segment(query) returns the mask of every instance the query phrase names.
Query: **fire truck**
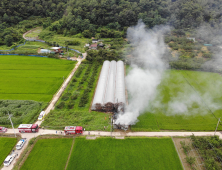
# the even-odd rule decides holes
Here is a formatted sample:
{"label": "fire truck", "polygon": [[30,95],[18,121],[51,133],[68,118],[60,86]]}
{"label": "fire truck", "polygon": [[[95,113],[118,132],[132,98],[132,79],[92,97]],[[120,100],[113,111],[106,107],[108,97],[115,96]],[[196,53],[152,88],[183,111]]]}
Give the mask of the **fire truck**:
{"label": "fire truck", "polygon": [[30,133],[34,133],[39,131],[39,127],[38,124],[20,124],[18,128],[19,132],[23,133],[27,132]]}
{"label": "fire truck", "polygon": [[83,132],[83,128],[80,126],[66,126],[64,130],[65,134],[82,134]]}

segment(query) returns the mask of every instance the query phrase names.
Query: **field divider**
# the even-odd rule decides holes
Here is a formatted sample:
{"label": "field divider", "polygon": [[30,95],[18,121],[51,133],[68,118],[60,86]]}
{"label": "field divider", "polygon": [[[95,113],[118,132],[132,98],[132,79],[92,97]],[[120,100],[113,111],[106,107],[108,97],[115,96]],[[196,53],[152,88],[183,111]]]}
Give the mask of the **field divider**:
{"label": "field divider", "polygon": [[74,136],[73,138],[72,145],[70,151],[66,164],[65,169],[63,170],[66,170],[71,156],[74,144],[75,140]]}
{"label": "field divider", "polygon": [[174,146],[176,150],[181,163],[184,170],[185,170],[182,159],[181,158],[175,143],[173,137],[171,135],[171,138],[174,144]]}
{"label": "field divider", "polygon": [[[56,93],[53,97],[45,111],[46,116],[50,111],[54,109],[55,105],[66,88],[74,75],[74,74],[80,65],[81,64],[81,60],[80,59],[70,74],[65,80],[58,91]],[[44,120],[42,121],[37,121],[36,124],[41,125],[41,124]]]}

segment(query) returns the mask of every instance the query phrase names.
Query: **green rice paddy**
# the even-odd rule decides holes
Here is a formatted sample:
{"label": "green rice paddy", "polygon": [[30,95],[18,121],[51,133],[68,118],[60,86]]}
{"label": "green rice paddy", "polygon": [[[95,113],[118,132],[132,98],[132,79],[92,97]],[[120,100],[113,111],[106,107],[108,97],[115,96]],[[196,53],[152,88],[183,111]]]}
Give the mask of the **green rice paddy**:
{"label": "green rice paddy", "polygon": [[34,100],[38,101],[49,102],[55,93],[61,85],[73,68],[75,63],[72,61],[45,58],[37,57],[21,56],[13,55],[0,55],[0,99],[26,100]]}
{"label": "green rice paddy", "polygon": [[10,152],[15,145],[17,141],[17,140],[16,138],[12,138],[0,137],[0,154],[1,152],[0,157],[0,165],[4,162],[5,158],[10,154]]}
{"label": "green rice paddy", "polygon": [[98,169],[96,170],[102,169],[135,170],[146,169],[151,170],[158,169],[165,170],[174,169],[178,170],[183,169],[171,138],[128,138],[124,139],[104,138],[99,138],[95,140],[87,140],[83,138],[76,138],[73,149],[67,169],[67,170]]}
{"label": "green rice paddy", "polygon": [[27,159],[21,168],[21,170],[28,170],[32,169],[33,170],[59,170],[64,169],[66,164],[71,147],[73,139],[40,139],[35,145],[33,149],[29,155]]}
{"label": "green rice paddy", "polygon": [[[214,131],[218,120],[216,119],[222,116],[222,77],[218,73],[200,72],[196,71],[174,70],[168,70],[164,75],[161,83],[157,89],[157,95],[152,103],[146,103],[150,110],[145,112],[138,118],[140,121],[130,128],[134,131],[151,131],[172,130],[205,131],[210,130]],[[188,107],[186,111],[179,110],[185,106]],[[217,129],[222,130],[221,124]]]}

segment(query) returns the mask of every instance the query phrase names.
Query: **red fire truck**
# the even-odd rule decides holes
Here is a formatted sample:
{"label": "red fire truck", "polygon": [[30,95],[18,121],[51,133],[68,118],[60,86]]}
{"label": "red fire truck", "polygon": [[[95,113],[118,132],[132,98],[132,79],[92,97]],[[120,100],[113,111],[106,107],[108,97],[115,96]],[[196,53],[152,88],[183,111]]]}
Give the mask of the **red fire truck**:
{"label": "red fire truck", "polygon": [[39,127],[38,124],[20,124],[18,128],[19,130],[19,132],[23,133],[27,132],[30,133],[34,133],[39,131]]}
{"label": "red fire truck", "polygon": [[66,126],[64,130],[65,134],[82,134],[83,132],[83,128],[80,126]]}

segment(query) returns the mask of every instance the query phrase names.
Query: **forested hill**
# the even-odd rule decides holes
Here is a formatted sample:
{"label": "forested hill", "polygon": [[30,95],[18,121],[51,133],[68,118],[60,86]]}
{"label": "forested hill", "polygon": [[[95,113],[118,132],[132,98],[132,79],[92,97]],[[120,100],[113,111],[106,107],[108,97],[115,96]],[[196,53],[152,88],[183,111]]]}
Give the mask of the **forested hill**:
{"label": "forested hill", "polygon": [[63,15],[66,8],[67,0],[0,0],[0,24],[3,23],[8,26],[15,24],[32,16],[50,17],[55,20],[60,19]]}
{"label": "forested hill", "polygon": [[1,0],[0,5],[0,24],[4,22],[7,24],[15,24],[31,16],[51,17],[54,20],[59,20],[64,14],[62,25],[69,29],[75,27],[76,31],[83,30],[81,27],[82,22],[84,22],[88,29],[93,29],[93,26],[107,26],[112,29],[121,29],[136,24],[139,18],[141,18],[145,24],[151,27],[158,24],[169,23],[177,28],[183,28],[196,27],[203,22],[210,22],[212,23],[221,21],[222,9],[222,0],[20,0],[22,1],[14,0]]}
{"label": "forested hill", "polygon": [[[0,0],[0,44],[5,44],[5,37],[10,34],[11,35],[6,38],[14,42],[21,40],[21,32],[41,24],[45,28],[46,28],[59,34],[70,35],[74,35],[80,33],[85,37],[95,36],[98,32],[100,37],[105,37],[116,38],[125,36],[126,31],[129,26],[135,25],[141,18],[148,28],[161,24],[168,24],[177,29],[184,29],[182,30],[194,29],[206,22],[212,27],[219,26],[219,28],[222,21],[222,0],[18,0]],[[25,28],[18,33],[17,34],[14,25],[19,24],[19,27]],[[32,22],[28,23],[30,21],[22,21],[32,18]],[[42,20],[39,19],[35,21],[36,16]]]}

